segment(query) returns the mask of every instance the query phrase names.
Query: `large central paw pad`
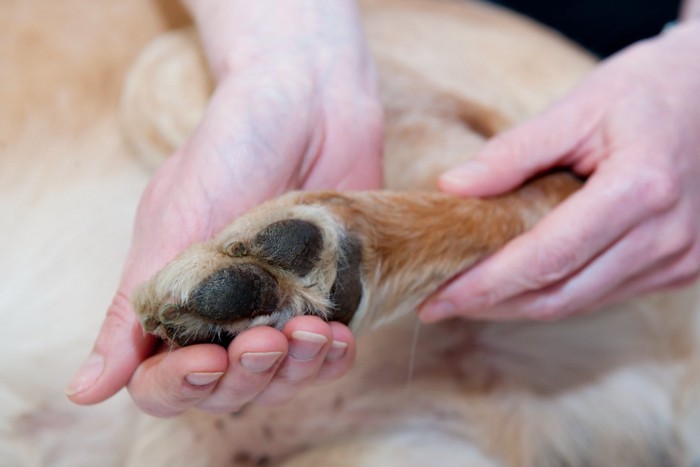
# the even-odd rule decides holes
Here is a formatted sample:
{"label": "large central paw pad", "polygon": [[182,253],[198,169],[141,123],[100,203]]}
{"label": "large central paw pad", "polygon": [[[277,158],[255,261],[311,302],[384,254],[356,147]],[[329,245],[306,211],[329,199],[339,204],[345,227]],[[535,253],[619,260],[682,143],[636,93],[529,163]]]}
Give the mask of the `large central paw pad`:
{"label": "large central paw pad", "polygon": [[[145,330],[179,346],[210,341],[226,345],[242,330],[258,325],[270,325],[280,328],[293,316],[311,314],[348,323],[360,304],[362,296],[362,275],[361,270],[362,246],[357,238],[341,230],[336,221],[323,225],[324,219],[311,220],[288,218],[269,223],[248,233],[238,233],[235,224],[212,242],[191,247],[134,293],[134,306]],[[250,230],[249,226],[240,230]]]}

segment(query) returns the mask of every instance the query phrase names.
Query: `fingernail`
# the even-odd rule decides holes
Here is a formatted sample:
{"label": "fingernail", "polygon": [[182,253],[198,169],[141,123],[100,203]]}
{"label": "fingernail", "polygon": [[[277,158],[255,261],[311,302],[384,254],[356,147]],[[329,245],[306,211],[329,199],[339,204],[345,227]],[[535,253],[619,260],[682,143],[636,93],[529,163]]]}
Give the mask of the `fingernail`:
{"label": "fingernail", "polygon": [[261,373],[270,370],[279,360],[283,354],[283,352],[249,352],[241,354],[240,362],[242,366],[252,373]]}
{"label": "fingernail", "polygon": [[196,386],[205,386],[210,384],[220,379],[224,372],[194,372],[187,375],[184,379],[190,384]]}
{"label": "fingernail", "polygon": [[423,322],[433,322],[453,316],[455,313],[455,306],[451,302],[443,300],[436,300],[438,301],[426,303],[419,312],[420,317]]}
{"label": "fingernail", "polygon": [[461,166],[451,169],[440,176],[440,183],[448,184],[452,187],[460,187],[465,186],[472,182],[473,178],[483,175],[487,170],[487,165],[479,161],[472,161]]}
{"label": "fingernail", "polygon": [[296,360],[301,361],[307,361],[316,357],[322,348],[327,342],[327,338],[322,335],[305,331],[296,331],[291,334],[292,337],[289,348],[289,355]]}
{"label": "fingernail", "polygon": [[104,360],[102,356],[94,352],[92,352],[67,386],[66,393],[69,396],[79,393],[88,389],[95,383],[101,374],[104,368]]}
{"label": "fingernail", "polygon": [[348,348],[348,344],[344,342],[338,341],[333,341],[329,350],[325,358],[328,361],[336,361],[342,358],[345,354]]}

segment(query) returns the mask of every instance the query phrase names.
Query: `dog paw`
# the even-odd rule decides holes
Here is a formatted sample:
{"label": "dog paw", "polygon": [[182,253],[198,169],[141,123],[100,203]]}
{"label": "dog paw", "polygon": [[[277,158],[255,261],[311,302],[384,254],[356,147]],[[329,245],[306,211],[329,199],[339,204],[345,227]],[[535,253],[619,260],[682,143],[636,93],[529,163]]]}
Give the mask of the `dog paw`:
{"label": "dog paw", "polygon": [[298,205],[293,194],[261,207],[234,222],[211,242],[194,245],[179,256],[134,293],[134,307],[145,331],[179,346],[208,342],[226,345],[239,333],[253,326],[268,325],[280,328],[294,316],[310,314],[329,320],[349,323],[359,306],[363,295],[361,263],[362,247],[358,237],[349,233],[328,207],[321,205]]}

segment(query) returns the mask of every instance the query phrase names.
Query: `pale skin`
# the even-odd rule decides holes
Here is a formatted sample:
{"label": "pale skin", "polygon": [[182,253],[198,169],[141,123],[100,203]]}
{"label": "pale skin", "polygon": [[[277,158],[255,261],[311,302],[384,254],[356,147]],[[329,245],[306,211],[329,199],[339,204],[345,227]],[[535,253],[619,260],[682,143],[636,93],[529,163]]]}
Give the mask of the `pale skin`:
{"label": "pale skin", "polygon": [[217,87],[200,126],[188,142],[159,169],[150,182],[140,202],[133,239],[120,286],[87,362],[69,385],[69,398],[80,405],[100,402],[126,386],[139,408],[155,416],[174,416],[192,407],[213,411],[237,411],[248,402],[281,403],[292,397],[300,388],[317,381],[335,378],[349,369],[354,357],[354,341],[348,327],[309,316],[292,319],[281,332],[270,328],[256,328],[242,334],[226,349],[213,345],[198,345],[167,352],[157,348],[154,338],[145,336],[128,300],[132,288],[147,279],[191,243],[208,239],[225,225],[260,202],[294,189],[322,189],[361,190],[378,188],[381,182],[382,112],[377,96],[374,67],[368,53],[354,0],[279,2],[275,0],[192,0],[187,3],[199,30]]}
{"label": "pale skin", "polygon": [[[282,403],[292,398],[304,386],[343,375],[353,362],[355,343],[347,327],[310,317],[292,319],[282,332],[269,328],[254,328],[237,337],[228,349],[202,344],[164,353],[143,333],[127,300],[131,290],[191,243],[208,238],[233,218],[266,199],[296,188],[377,189],[380,179],[381,120],[373,74],[355,7],[350,0],[277,2],[271,0],[187,2],[197,24],[218,86],[201,125],[188,143],[156,173],[141,200],[132,247],[115,300],[109,310],[90,357],[69,387],[69,398],[80,405],[100,402],[126,386],[140,409],[157,416],[173,416],[193,407],[214,411],[235,411],[248,403]],[[441,177],[441,189],[461,195],[488,196],[511,190],[535,173],[557,166],[567,166],[590,179],[583,190],[557,209],[533,230],[437,292],[419,311],[426,323],[456,316],[484,319],[556,318],[635,295],[684,283],[696,277],[700,268],[700,184],[700,0],[685,3],[682,25],[656,39],[628,49],[605,61],[580,87],[538,117],[491,141],[472,165],[457,168]],[[161,225],[171,225],[176,235],[164,236]]]}
{"label": "pale skin", "polygon": [[697,278],[700,271],[700,142],[700,1],[684,4],[683,22],[652,40],[633,45],[602,63],[578,88],[537,117],[491,141],[473,162],[444,174],[440,181],[442,190],[465,196],[490,196],[509,191],[537,173],[556,167],[567,167],[588,179],[585,187],[534,228],[473,269],[455,279],[426,302],[419,313],[424,322],[433,322],[452,316],[486,319],[556,319],[646,293],[683,285]]}

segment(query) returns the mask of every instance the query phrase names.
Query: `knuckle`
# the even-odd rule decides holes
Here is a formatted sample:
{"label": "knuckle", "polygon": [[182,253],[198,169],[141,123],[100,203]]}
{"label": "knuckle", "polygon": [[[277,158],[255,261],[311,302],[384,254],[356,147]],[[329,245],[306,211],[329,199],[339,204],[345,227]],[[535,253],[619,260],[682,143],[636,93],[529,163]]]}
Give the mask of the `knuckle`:
{"label": "knuckle", "polygon": [[279,375],[275,376],[274,381],[279,387],[282,393],[294,394],[303,388],[311,384],[315,380],[315,375],[308,375],[286,374],[284,375]]}
{"label": "knuckle", "polygon": [[115,296],[110,306],[107,311],[106,321],[110,326],[121,327],[131,324],[135,317],[132,311],[129,297],[123,292],[119,291]]}
{"label": "knuckle", "polygon": [[124,294],[119,291],[108,308],[97,340],[95,344],[97,348],[106,352],[110,349],[105,349],[114,338],[122,336],[125,332],[131,329],[138,321],[135,315],[132,311],[129,298]]}
{"label": "knuckle", "polygon": [[257,395],[253,400],[257,404],[269,406],[275,406],[284,404],[294,399],[301,388],[293,385],[284,384],[271,387]]}
{"label": "knuckle", "polygon": [[511,131],[506,131],[506,132],[495,137],[489,140],[481,151],[482,157],[487,158],[495,157],[496,155],[513,154],[521,154],[525,151],[524,144],[518,136],[518,135]]}
{"label": "knuckle", "polygon": [[261,385],[253,387],[242,387],[234,386],[225,388],[217,395],[217,399],[219,402],[223,402],[226,407],[240,407],[256,397],[265,387]]}
{"label": "knuckle", "polygon": [[670,256],[684,252],[690,251],[696,242],[698,234],[694,226],[689,222],[683,222],[676,226],[668,238],[663,238],[659,239],[663,244],[663,252],[665,256]]}
{"label": "knuckle", "polygon": [[189,390],[179,387],[173,388],[165,377],[160,377],[155,380],[156,390],[148,395],[144,395],[141,399],[141,403],[160,413],[180,413],[200,400],[202,396],[195,391]]}
{"label": "knuckle", "polygon": [[199,393],[200,391],[195,392],[186,390],[176,390],[170,392],[164,399],[163,403],[175,408],[179,408],[184,409],[191,406],[195,404],[202,398],[202,394]]}
{"label": "knuckle", "polygon": [[466,309],[470,311],[483,310],[493,307],[501,301],[501,296],[498,289],[493,287],[490,283],[480,282],[470,287],[468,300],[456,297],[452,300],[457,306],[457,315],[460,309]]}
{"label": "knuckle", "polygon": [[134,401],[141,411],[151,416],[161,418],[168,418],[176,416],[180,414],[186,410],[186,408],[182,408],[163,397],[157,398],[150,397],[148,398],[141,398],[133,397]]}
{"label": "knuckle", "polygon": [[647,171],[639,177],[633,185],[632,194],[634,200],[650,210],[654,212],[662,212],[667,210],[677,204],[681,197],[681,187],[676,178],[669,174],[656,171]]}
{"label": "knuckle", "polygon": [[229,412],[233,413],[241,410],[252,400],[257,396],[259,391],[248,391],[237,388],[226,388],[218,393],[192,401],[191,405],[205,411],[214,413]]}
{"label": "knuckle", "polygon": [[575,254],[571,249],[559,247],[548,246],[547,248],[540,248],[534,256],[532,263],[526,274],[523,284],[527,290],[538,290],[550,285],[563,279],[569,275],[576,262]]}
{"label": "knuckle", "polygon": [[665,274],[674,280],[679,279],[689,279],[697,276],[700,271],[700,249],[697,229],[692,222],[681,222],[673,225],[671,229],[667,229],[664,234],[655,239],[649,256],[657,262],[664,261],[673,261],[674,265],[666,268],[668,272]]}

